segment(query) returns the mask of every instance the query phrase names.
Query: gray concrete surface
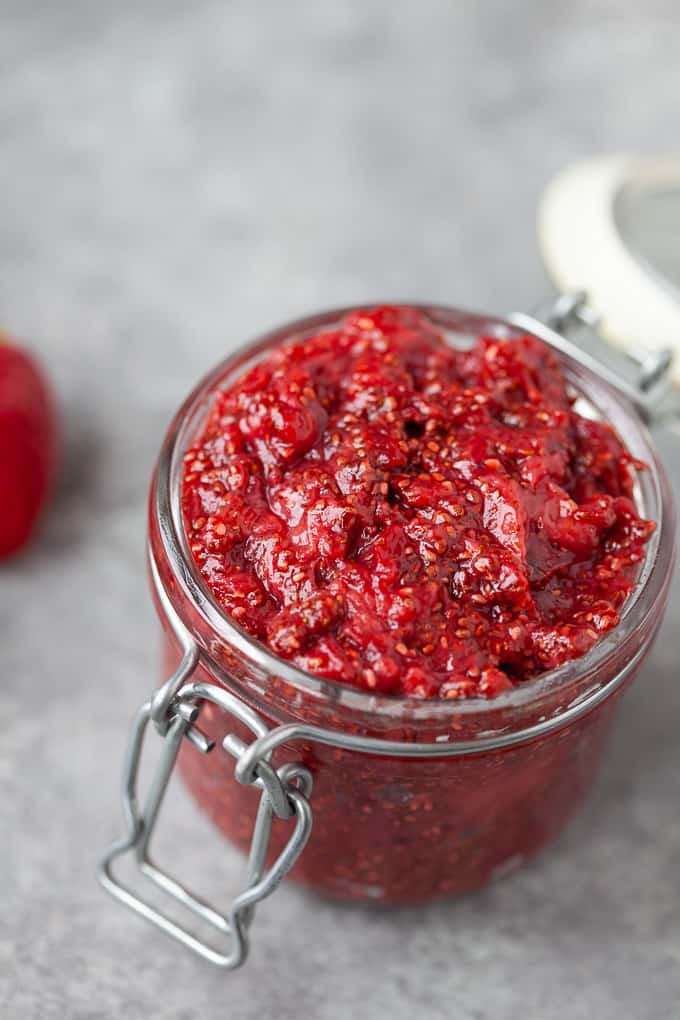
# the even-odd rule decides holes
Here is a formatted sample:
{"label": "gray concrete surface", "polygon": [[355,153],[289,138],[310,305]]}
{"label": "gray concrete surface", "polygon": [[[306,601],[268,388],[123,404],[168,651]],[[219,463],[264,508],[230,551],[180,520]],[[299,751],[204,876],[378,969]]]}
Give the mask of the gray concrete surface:
{"label": "gray concrete surface", "polygon": [[[384,296],[441,300],[499,311],[530,306],[547,291],[534,241],[534,208],[546,180],[567,161],[594,152],[671,146],[680,126],[680,17],[676,0],[649,2],[382,3],[366,0],[321,3],[131,2],[0,0],[0,321],[39,348],[58,386],[67,436],[65,463],[57,499],[33,550],[0,573],[0,1012],[3,1018],[298,1018],[456,1018],[460,1020],[669,1020],[680,1015],[680,691],[676,637],[680,610],[677,598],[645,672],[625,704],[605,771],[589,806],[554,849],[521,873],[464,902],[394,913],[330,906],[286,886],[260,911],[251,963],[242,973],[224,977],[181,951],[103,896],[93,878],[95,858],[120,827],[116,783],[129,713],[156,681],[156,632],[144,568],[145,495],[154,457],[170,414],[196,378],[229,348],[261,328],[314,308]],[[221,896],[238,881],[240,865],[178,792],[161,841],[180,869],[202,861],[215,871],[202,885]],[[680,451],[664,439],[666,454],[680,480]]]}

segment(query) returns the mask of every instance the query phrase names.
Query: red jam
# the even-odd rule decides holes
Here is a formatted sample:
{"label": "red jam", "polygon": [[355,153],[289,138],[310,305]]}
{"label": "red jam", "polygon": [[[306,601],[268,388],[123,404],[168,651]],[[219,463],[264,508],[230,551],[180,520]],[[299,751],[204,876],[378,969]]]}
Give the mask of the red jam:
{"label": "red jam", "polygon": [[617,623],[654,524],[640,518],[632,500],[634,462],[610,426],[577,414],[556,355],[532,336],[506,340],[481,335],[466,349],[452,348],[425,314],[410,307],[387,307],[351,312],[340,326],[280,347],[215,398],[206,422],[186,456],[182,507],[192,554],[217,600],[238,623],[278,654],[313,674],[380,693],[428,698],[489,697],[581,655]]}
{"label": "red jam", "polygon": [[[300,667],[360,691],[412,696],[404,701],[336,696],[337,690],[298,683],[262,667],[194,615],[191,600],[183,601],[164,550],[157,505],[152,503],[150,543],[159,574],[204,648],[194,678],[224,686],[248,702],[271,728],[294,720],[340,735],[359,735],[397,743],[450,744],[451,755],[369,754],[301,737],[281,746],[271,756],[274,767],[300,761],[313,773],[313,835],[291,874],[315,890],[336,897],[406,904],[470,892],[529,858],[556,837],[592,785],[620,693],[639,669],[661,617],[665,600],[592,668],[559,684],[527,685],[525,698],[491,697],[583,653],[617,623],[653,526],[638,516],[632,498],[635,463],[610,427],[579,416],[554,354],[530,336],[476,337],[465,350],[452,348],[431,318],[416,309],[391,307],[352,312],[338,327],[330,314],[323,332],[291,328],[250,372],[211,394],[205,421],[186,456],[182,486],[184,521],[191,553],[218,602],[245,630]],[[258,792],[235,781],[233,759],[220,748],[227,732],[249,743],[253,735],[230,715],[208,702],[201,707],[200,728],[216,747],[204,755],[184,740],[178,764],[193,796],[228,838],[245,851],[251,844]],[[268,861],[282,851],[291,833],[291,820],[275,820]],[[164,677],[174,669],[182,653],[168,628]],[[616,679],[617,687],[581,713],[583,692],[606,689]],[[458,335],[459,313],[442,308],[437,318]]]}

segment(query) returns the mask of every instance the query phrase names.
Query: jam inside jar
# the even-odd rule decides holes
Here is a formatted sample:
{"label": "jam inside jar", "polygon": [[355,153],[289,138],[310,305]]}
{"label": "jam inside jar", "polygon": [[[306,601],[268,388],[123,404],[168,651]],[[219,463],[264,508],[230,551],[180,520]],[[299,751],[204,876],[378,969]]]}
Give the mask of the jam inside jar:
{"label": "jam inside jar", "polygon": [[[563,354],[560,361],[568,383],[590,415],[610,422],[631,455],[648,466],[636,476],[635,497],[640,514],[657,525],[645,547],[638,577],[616,626],[583,655],[491,698],[473,697],[451,700],[386,696],[313,676],[274,654],[221,610],[193,561],[182,518],[181,497],[183,459],[218,393],[271,350],[335,325],[348,310],[302,320],[264,336],[225,361],[189,396],[170,428],[153,481],[150,508],[150,554],[164,634],[164,673],[173,672],[182,653],[164,606],[168,605],[200,652],[192,679],[225,688],[255,710],[269,728],[293,723],[308,724],[334,736],[330,741],[299,737],[275,748],[272,765],[300,761],[314,777],[312,836],[290,875],[328,896],[393,903],[416,903],[471,891],[520,864],[552,840],[584,798],[594,779],[619,696],[637,673],[662,619],[673,565],[676,521],[668,481],[639,416],[605,380]],[[249,744],[253,735],[215,704],[202,704],[199,728],[217,747],[206,755],[184,740],[178,763],[189,791],[228,839],[244,849],[250,847],[258,800],[253,789],[234,780],[234,761],[220,746],[227,732]],[[522,333],[506,322],[437,306],[423,310],[454,347],[482,333],[503,342]],[[289,832],[286,821],[274,822],[269,852],[272,859],[284,848]]]}

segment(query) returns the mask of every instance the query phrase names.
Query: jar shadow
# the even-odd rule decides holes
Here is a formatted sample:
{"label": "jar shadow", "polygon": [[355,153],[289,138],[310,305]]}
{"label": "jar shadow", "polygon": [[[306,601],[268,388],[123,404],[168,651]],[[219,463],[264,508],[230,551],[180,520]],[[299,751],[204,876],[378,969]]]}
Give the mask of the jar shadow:
{"label": "jar shadow", "polygon": [[[66,557],[91,542],[94,528],[101,529],[103,519],[133,513],[140,516],[139,536],[141,541],[148,471],[148,464],[144,449],[139,449],[132,455],[124,431],[104,427],[94,410],[83,408],[69,411],[62,419],[63,439],[54,490],[38,530],[36,547],[53,555]],[[127,466],[127,475],[119,469],[123,459]]]}
{"label": "jar shadow", "polygon": [[93,501],[97,485],[103,440],[90,417],[70,416],[63,422],[64,434],[58,471],[53,493],[40,526],[39,537],[43,544],[49,547],[50,552],[60,555],[68,555],[82,544],[88,531],[84,526]]}

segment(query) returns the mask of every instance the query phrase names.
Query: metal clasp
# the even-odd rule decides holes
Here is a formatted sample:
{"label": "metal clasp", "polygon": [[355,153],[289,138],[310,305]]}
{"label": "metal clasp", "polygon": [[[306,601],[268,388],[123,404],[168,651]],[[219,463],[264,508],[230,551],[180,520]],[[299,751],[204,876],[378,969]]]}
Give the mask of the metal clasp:
{"label": "metal clasp", "polygon": [[[214,746],[195,725],[202,703],[209,700],[247,726],[257,741],[273,733],[256,713],[235,696],[211,683],[191,682],[176,688],[194,669],[199,657],[187,646],[182,664],[167,684],[139,709],[134,721],[123,769],[122,805],[128,833],[106,852],[99,866],[99,877],[104,888],[123,904],[208,961],[226,969],[235,969],[245,961],[249,947],[249,931],[256,905],[272,893],[296,861],[311,836],[312,816],[309,800],[313,781],[309,770],[300,763],[290,763],[276,769],[269,763],[270,754],[260,757],[246,779],[236,778],[262,790],[249,853],[245,886],[222,914],[154,863],[149,854],[149,846],[183,737],[188,737],[203,754],[212,753]],[[228,950],[222,952],[181,925],[116,878],[112,865],[118,858],[131,854],[141,875],[227,940]],[[164,744],[142,809],[138,802],[138,777],[144,739],[150,721],[157,720],[158,707],[165,702],[167,716],[158,725]],[[266,870],[266,858],[274,815],[295,820],[289,840],[273,864]],[[236,765],[249,748],[232,733],[223,739],[223,749],[236,758]]]}
{"label": "metal clasp", "polygon": [[604,342],[598,333],[599,317],[589,304],[586,292],[580,292],[560,294],[546,306],[539,307],[535,316],[517,312],[507,317],[509,322],[532,334],[605,380],[632,404],[646,424],[664,424],[678,429],[680,422],[680,399],[671,386],[670,371],[673,360],[673,352],[667,349],[657,350],[629,349],[619,357],[619,363],[625,361],[634,366],[635,377],[629,380],[625,373],[612,366],[612,361],[617,362],[609,347],[606,362],[570,339],[570,334],[579,330],[588,332],[591,338]]}

